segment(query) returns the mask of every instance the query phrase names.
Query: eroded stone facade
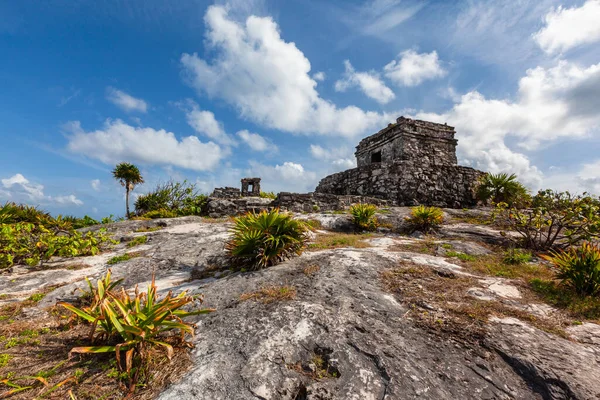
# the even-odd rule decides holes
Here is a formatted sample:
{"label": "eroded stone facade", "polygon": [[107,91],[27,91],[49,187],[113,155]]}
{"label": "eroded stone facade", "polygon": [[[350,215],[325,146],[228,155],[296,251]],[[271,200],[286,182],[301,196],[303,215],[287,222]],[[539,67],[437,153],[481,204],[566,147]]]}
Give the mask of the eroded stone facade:
{"label": "eroded stone facade", "polygon": [[261,191],[260,184],[261,178],[254,177],[256,178],[243,178],[241,181],[242,190],[241,188],[241,195],[244,197],[259,197]]}
{"label": "eroded stone facade", "polygon": [[375,197],[388,200],[397,205],[412,205],[421,204],[459,208],[476,204],[474,193],[476,182],[483,173],[474,169],[457,165],[455,131],[453,127],[446,125],[400,117],[395,124],[391,124],[377,133],[362,140],[357,147],[356,154],[358,167],[325,177],[316,188],[316,192],[338,195],[355,195]]}

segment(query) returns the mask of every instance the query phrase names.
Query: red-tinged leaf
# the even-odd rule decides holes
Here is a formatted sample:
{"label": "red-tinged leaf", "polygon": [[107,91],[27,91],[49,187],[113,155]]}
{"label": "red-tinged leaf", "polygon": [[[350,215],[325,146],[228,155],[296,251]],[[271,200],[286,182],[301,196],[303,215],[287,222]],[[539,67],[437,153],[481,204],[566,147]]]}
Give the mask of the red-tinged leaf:
{"label": "red-tinged leaf", "polygon": [[117,351],[115,346],[88,346],[86,347],[76,347],[72,349],[71,349],[70,353],[106,353],[113,352]]}

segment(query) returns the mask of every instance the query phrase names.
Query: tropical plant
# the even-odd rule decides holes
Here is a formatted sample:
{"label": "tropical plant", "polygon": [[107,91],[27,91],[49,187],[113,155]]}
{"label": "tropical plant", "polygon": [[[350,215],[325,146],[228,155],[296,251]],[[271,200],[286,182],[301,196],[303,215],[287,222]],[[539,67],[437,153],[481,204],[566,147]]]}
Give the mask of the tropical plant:
{"label": "tropical plant", "polygon": [[69,215],[64,216],[58,215],[56,219],[61,219],[67,223],[71,224],[74,229],[78,229],[86,227],[100,224],[100,222],[92,218],[87,215],[81,218]]}
{"label": "tropical plant", "polygon": [[527,189],[521,183],[517,181],[517,176],[514,174],[501,173],[497,174],[486,173],[481,179],[477,188],[476,198],[484,203],[488,203],[497,204],[503,202],[509,205],[524,206],[529,202],[530,196]]}
{"label": "tropical plant", "polygon": [[173,218],[177,217],[177,214],[173,211],[166,209],[156,209],[158,210],[153,210],[146,213],[144,215],[145,218],[153,219],[162,218]]}
{"label": "tropical plant", "polygon": [[578,294],[584,296],[592,296],[600,294],[600,247],[585,241],[580,246],[570,248],[565,251],[561,251],[557,252],[551,251],[549,255],[542,255],[543,258],[551,262],[558,270],[556,277],[560,280],[562,284],[574,290]]}
{"label": "tropical plant", "polygon": [[226,248],[230,256],[235,260],[252,268],[259,269],[273,265],[296,254],[301,254],[308,240],[307,227],[304,222],[294,219],[291,214],[282,212],[277,209],[273,209],[268,211],[250,212],[242,216],[234,218],[234,225],[231,231],[233,237],[226,243]]}
{"label": "tropical plant", "polygon": [[[106,276],[98,280],[96,288],[88,281],[93,298],[89,306],[80,308],[65,302],[57,303],[92,325],[88,336],[92,346],[73,347],[70,353],[115,353],[119,370],[124,371],[130,377],[130,391],[134,389],[141,369],[146,363],[153,347],[165,349],[170,360],[174,353],[173,345],[165,341],[165,333],[172,331],[179,331],[178,345],[192,346],[184,340],[186,334],[194,335],[194,325],[183,321],[185,317],[213,312],[215,309],[202,309],[191,311],[182,309],[195,301],[202,302],[202,296],[188,296],[185,291],[176,296],[170,292],[161,299],[157,294],[154,276],[145,293],[140,293],[136,287],[134,295],[128,294],[122,286],[120,291],[116,290],[118,282],[111,282],[111,271],[109,270]],[[125,356],[122,360],[122,351]]]}
{"label": "tropical plant", "polygon": [[372,231],[376,229],[378,225],[378,221],[375,215],[378,209],[375,205],[366,203],[358,203],[351,206],[349,211],[353,218],[353,223],[355,227],[360,230],[365,230]]}
{"label": "tropical plant", "polygon": [[495,223],[518,234],[517,239],[512,235],[505,235],[508,239],[515,242],[519,245],[536,250],[546,250],[554,247],[563,248],[596,238],[600,236],[600,202],[595,198],[585,193],[581,195],[573,195],[568,192],[557,192],[550,190],[541,190],[532,199],[530,208],[522,209],[503,203],[498,204],[493,214]]}
{"label": "tropical plant", "polygon": [[130,218],[129,203],[129,194],[134,188],[137,185],[144,183],[144,180],[137,166],[130,163],[123,162],[117,165],[112,172],[114,178],[125,188],[126,192],[126,214],[127,218]]}
{"label": "tropical plant", "polygon": [[259,197],[264,198],[272,199],[276,199],[278,195],[273,192],[265,192],[261,191],[259,195]]}
{"label": "tropical plant", "polygon": [[431,207],[421,205],[411,208],[411,215],[404,218],[407,223],[408,230],[412,232],[419,231],[426,233],[437,230],[443,222],[443,211],[437,207]]}
{"label": "tropical plant", "polygon": [[169,181],[167,182],[158,184],[154,190],[138,197],[135,203],[136,214],[147,216],[146,213],[161,210],[166,210],[172,212],[174,216],[197,215],[201,215],[204,211],[207,203],[208,197],[197,190],[196,185],[186,181],[180,182]]}
{"label": "tropical plant", "polygon": [[504,264],[513,265],[519,265],[527,263],[532,261],[532,255],[530,252],[522,250],[517,248],[512,247],[504,252],[502,260]]}

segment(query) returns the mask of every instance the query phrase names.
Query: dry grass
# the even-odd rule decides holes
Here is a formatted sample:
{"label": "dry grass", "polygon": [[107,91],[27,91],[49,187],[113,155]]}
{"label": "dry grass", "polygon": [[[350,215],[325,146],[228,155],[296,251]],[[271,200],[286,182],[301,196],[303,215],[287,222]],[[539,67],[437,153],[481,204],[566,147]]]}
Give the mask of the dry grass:
{"label": "dry grass", "polygon": [[155,227],[142,227],[135,230],[134,232],[141,233],[148,232],[152,232],[157,231],[163,229],[163,227],[157,226]]}
{"label": "dry grass", "polygon": [[339,248],[349,247],[360,248],[365,248],[371,246],[364,240],[373,236],[370,234],[357,234],[335,233],[330,233],[328,234],[318,234],[315,238],[313,242],[309,244],[308,249],[314,251],[319,250]]}
{"label": "dry grass", "polygon": [[330,364],[328,356],[320,354],[313,353],[311,357],[310,363],[303,363],[301,362],[286,364],[286,367],[298,373],[309,377],[314,380],[320,381],[321,380],[335,378],[339,378],[340,374],[337,368]]}
{"label": "dry grass", "polygon": [[400,244],[388,247],[388,251],[412,252],[430,255],[435,255],[437,247],[440,245],[435,242],[435,240],[433,237],[425,237],[424,239],[416,241],[410,244]]}
{"label": "dry grass", "polygon": [[476,278],[445,273],[441,274],[429,268],[410,264],[402,264],[398,267],[387,271],[382,274],[383,283],[387,290],[397,294],[399,299],[410,306],[410,313],[418,324],[436,332],[448,334],[470,341],[479,341],[485,337],[486,324],[491,316],[517,318],[545,331],[567,337],[563,328],[568,321],[559,321],[555,319],[538,317],[499,301],[486,301],[477,299],[466,293],[469,288],[479,286]]}
{"label": "dry grass", "polygon": [[244,301],[251,300],[258,301],[266,304],[278,301],[287,301],[295,299],[297,293],[295,287],[287,285],[281,286],[277,286],[273,285],[264,287],[254,292],[245,293],[240,296],[240,301]]}
{"label": "dry grass", "polygon": [[213,217],[203,217],[202,220],[202,222],[209,223],[223,223],[231,221],[231,218],[229,217],[211,218]]}
{"label": "dry grass", "polygon": [[[78,355],[69,358],[69,351],[73,347],[88,343],[89,326],[77,323],[71,319],[65,310],[57,308],[51,310],[51,316],[32,320],[24,319],[21,311],[25,304],[6,305],[0,311],[0,315],[11,317],[0,322],[0,346],[2,355],[0,365],[0,398],[7,397],[11,390],[24,389],[9,396],[17,400],[37,398],[68,399],[70,390],[77,399],[119,399],[127,397],[126,383],[116,367],[114,354],[96,355]],[[173,361],[169,362],[164,354],[156,352],[143,374],[142,384],[129,399],[153,399],[166,385],[179,379],[192,363],[186,350],[177,349]]]}
{"label": "dry grass", "polygon": [[309,276],[309,277],[315,274],[320,271],[320,266],[315,264],[313,264],[308,266],[303,269],[303,273],[307,276]]}

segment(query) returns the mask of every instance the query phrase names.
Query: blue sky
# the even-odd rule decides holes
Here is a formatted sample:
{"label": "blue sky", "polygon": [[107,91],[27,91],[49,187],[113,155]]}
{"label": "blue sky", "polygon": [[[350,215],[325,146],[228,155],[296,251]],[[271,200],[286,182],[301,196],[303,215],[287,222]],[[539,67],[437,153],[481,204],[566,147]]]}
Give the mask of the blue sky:
{"label": "blue sky", "polygon": [[264,191],[312,191],[322,176],[354,166],[353,148],[361,138],[374,133],[401,115],[444,122],[457,128],[459,163],[494,172],[515,172],[532,190],[544,187],[600,193],[600,23],[600,0],[574,1],[534,0],[506,1],[492,0],[446,1],[399,0],[341,1],[292,0],[280,1],[166,1],[0,0],[0,137],[0,201],[15,201],[38,205],[54,213],[100,216],[123,213],[124,191],[111,177],[110,170],[119,160],[139,164],[147,183],[134,190],[142,194],[162,181],[187,179],[208,193],[216,186],[238,186],[242,176],[262,176]]}

